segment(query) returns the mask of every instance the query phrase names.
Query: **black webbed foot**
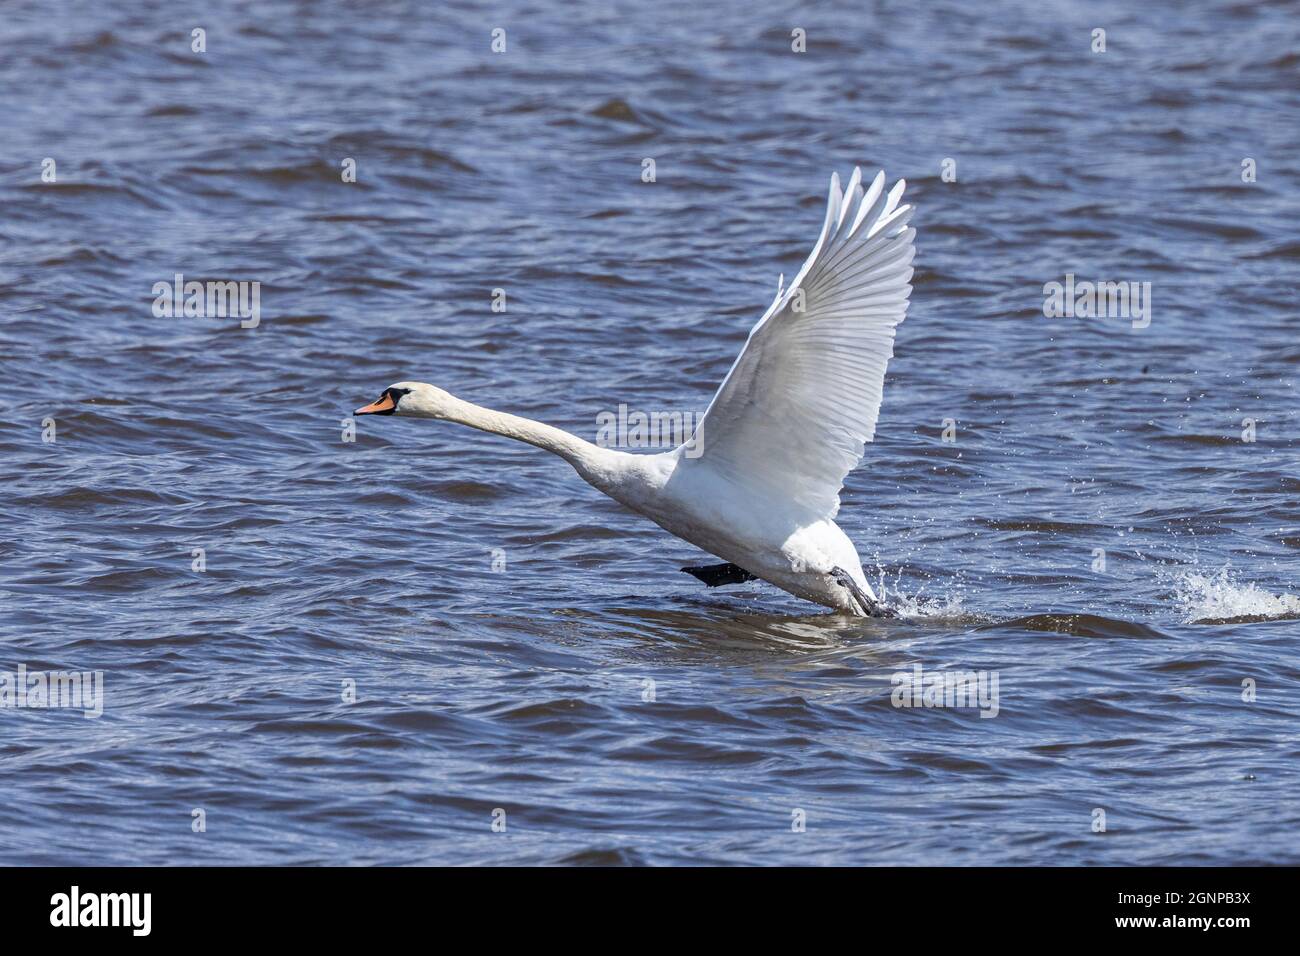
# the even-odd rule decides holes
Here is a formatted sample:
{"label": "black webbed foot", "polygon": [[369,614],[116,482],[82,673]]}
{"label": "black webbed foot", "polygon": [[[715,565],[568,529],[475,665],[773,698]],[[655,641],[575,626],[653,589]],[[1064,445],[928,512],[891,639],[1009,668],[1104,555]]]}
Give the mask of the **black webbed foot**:
{"label": "black webbed foot", "polygon": [[839,567],[833,567],[829,573],[836,582],[850,591],[866,616],[880,618],[898,618],[897,612],[881,603],[872,600],[858,585],[852,576]]}
{"label": "black webbed foot", "polygon": [[733,584],[738,584],[757,579],[755,575],[733,564],[725,563],[711,566],[682,567],[681,570],[694,576],[710,588]]}

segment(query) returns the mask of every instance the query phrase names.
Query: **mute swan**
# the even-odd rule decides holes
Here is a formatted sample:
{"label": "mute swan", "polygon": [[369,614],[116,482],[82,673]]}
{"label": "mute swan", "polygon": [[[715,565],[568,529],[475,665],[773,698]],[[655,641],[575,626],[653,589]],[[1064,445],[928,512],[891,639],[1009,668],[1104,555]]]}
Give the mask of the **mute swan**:
{"label": "mute swan", "polygon": [[403,415],[452,421],[532,444],[563,457],[589,484],[678,537],[725,560],[726,564],[685,569],[711,587],[759,578],[797,596],[855,615],[895,616],[872,592],[853,544],[834,521],[844,477],[857,465],[876,428],[887,361],[892,356],[895,328],[905,317],[911,287],[914,228],[908,226],[914,207],[898,205],[906,184],[901,180],[886,193],[883,170],[865,191],[857,168],[844,191],[833,173],[824,224],[814,249],[787,289],[780,278],[776,298],[755,326],[688,443],[659,454],[634,454],[598,446],[551,425],[470,404],[430,384],[403,381],[386,388],[378,400],[355,411],[357,415]]}

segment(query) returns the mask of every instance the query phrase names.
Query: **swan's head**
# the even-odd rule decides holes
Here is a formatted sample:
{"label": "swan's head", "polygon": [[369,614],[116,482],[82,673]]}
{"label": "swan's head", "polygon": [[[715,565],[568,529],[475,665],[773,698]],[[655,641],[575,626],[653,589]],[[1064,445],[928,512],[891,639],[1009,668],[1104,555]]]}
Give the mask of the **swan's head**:
{"label": "swan's head", "polygon": [[448,417],[457,400],[447,392],[429,384],[416,382],[401,382],[390,386],[372,403],[357,409],[354,414],[399,415],[438,419]]}

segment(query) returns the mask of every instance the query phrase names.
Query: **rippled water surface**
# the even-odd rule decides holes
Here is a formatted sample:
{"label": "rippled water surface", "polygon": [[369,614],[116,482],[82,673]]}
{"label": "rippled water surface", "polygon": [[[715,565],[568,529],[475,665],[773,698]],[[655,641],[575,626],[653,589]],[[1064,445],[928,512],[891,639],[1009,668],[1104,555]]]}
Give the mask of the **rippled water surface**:
{"label": "rippled water surface", "polygon": [[[1283,3],[923,4],[651,4],[23,3],[0,19],[0,669],[103,671],[104,712],[0,708],[0,860],[25,863],[607,863],[1074,864],[1300,862],[1300,467],[1298,463],[1300,16]],[[599,495],[543,451],[441,422],[362,418],[348,443],[341,420],[392,382],[411,378],[593,438],[602,410],[702,410],[764,307],[815,241],[830,171],[905,176],[919,245],[911,311],[899,332],[876,439],[845,488],[840,520],[903,618],[865,622],[834,615],[761,583],[708,591],[677,568],[707,557]],[[260,281],[260,320],[154,316],[154,283],[186,279]],[[1151,282],[1150,320],[1043,317],[1044,283],[1081,280]],[[999,679],[998,710],[893,707],[894,674],[987,670]]]}

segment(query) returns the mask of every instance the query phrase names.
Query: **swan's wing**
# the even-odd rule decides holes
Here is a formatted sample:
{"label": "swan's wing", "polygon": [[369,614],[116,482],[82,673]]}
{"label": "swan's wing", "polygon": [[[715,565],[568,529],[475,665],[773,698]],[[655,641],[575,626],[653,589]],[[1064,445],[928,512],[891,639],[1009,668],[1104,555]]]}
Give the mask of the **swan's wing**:
{"label": "swan's wing", "polygon": [[893,352],[895,328],[905,317],[911,287],[914,229],[907,225],[914,207],[898,206],[905,184],[902,180],[885,193],[883,170],[864,193],[857,168],[843,193],[837,175],[832,176],[825,222],[815,248],[789,287],[782,290],[755,327],[699,424],[691,446],[697,462],[735,482],[828,515],[835,515],[844,478],[857,464],[874,433],[881,402],[886,365]]}

